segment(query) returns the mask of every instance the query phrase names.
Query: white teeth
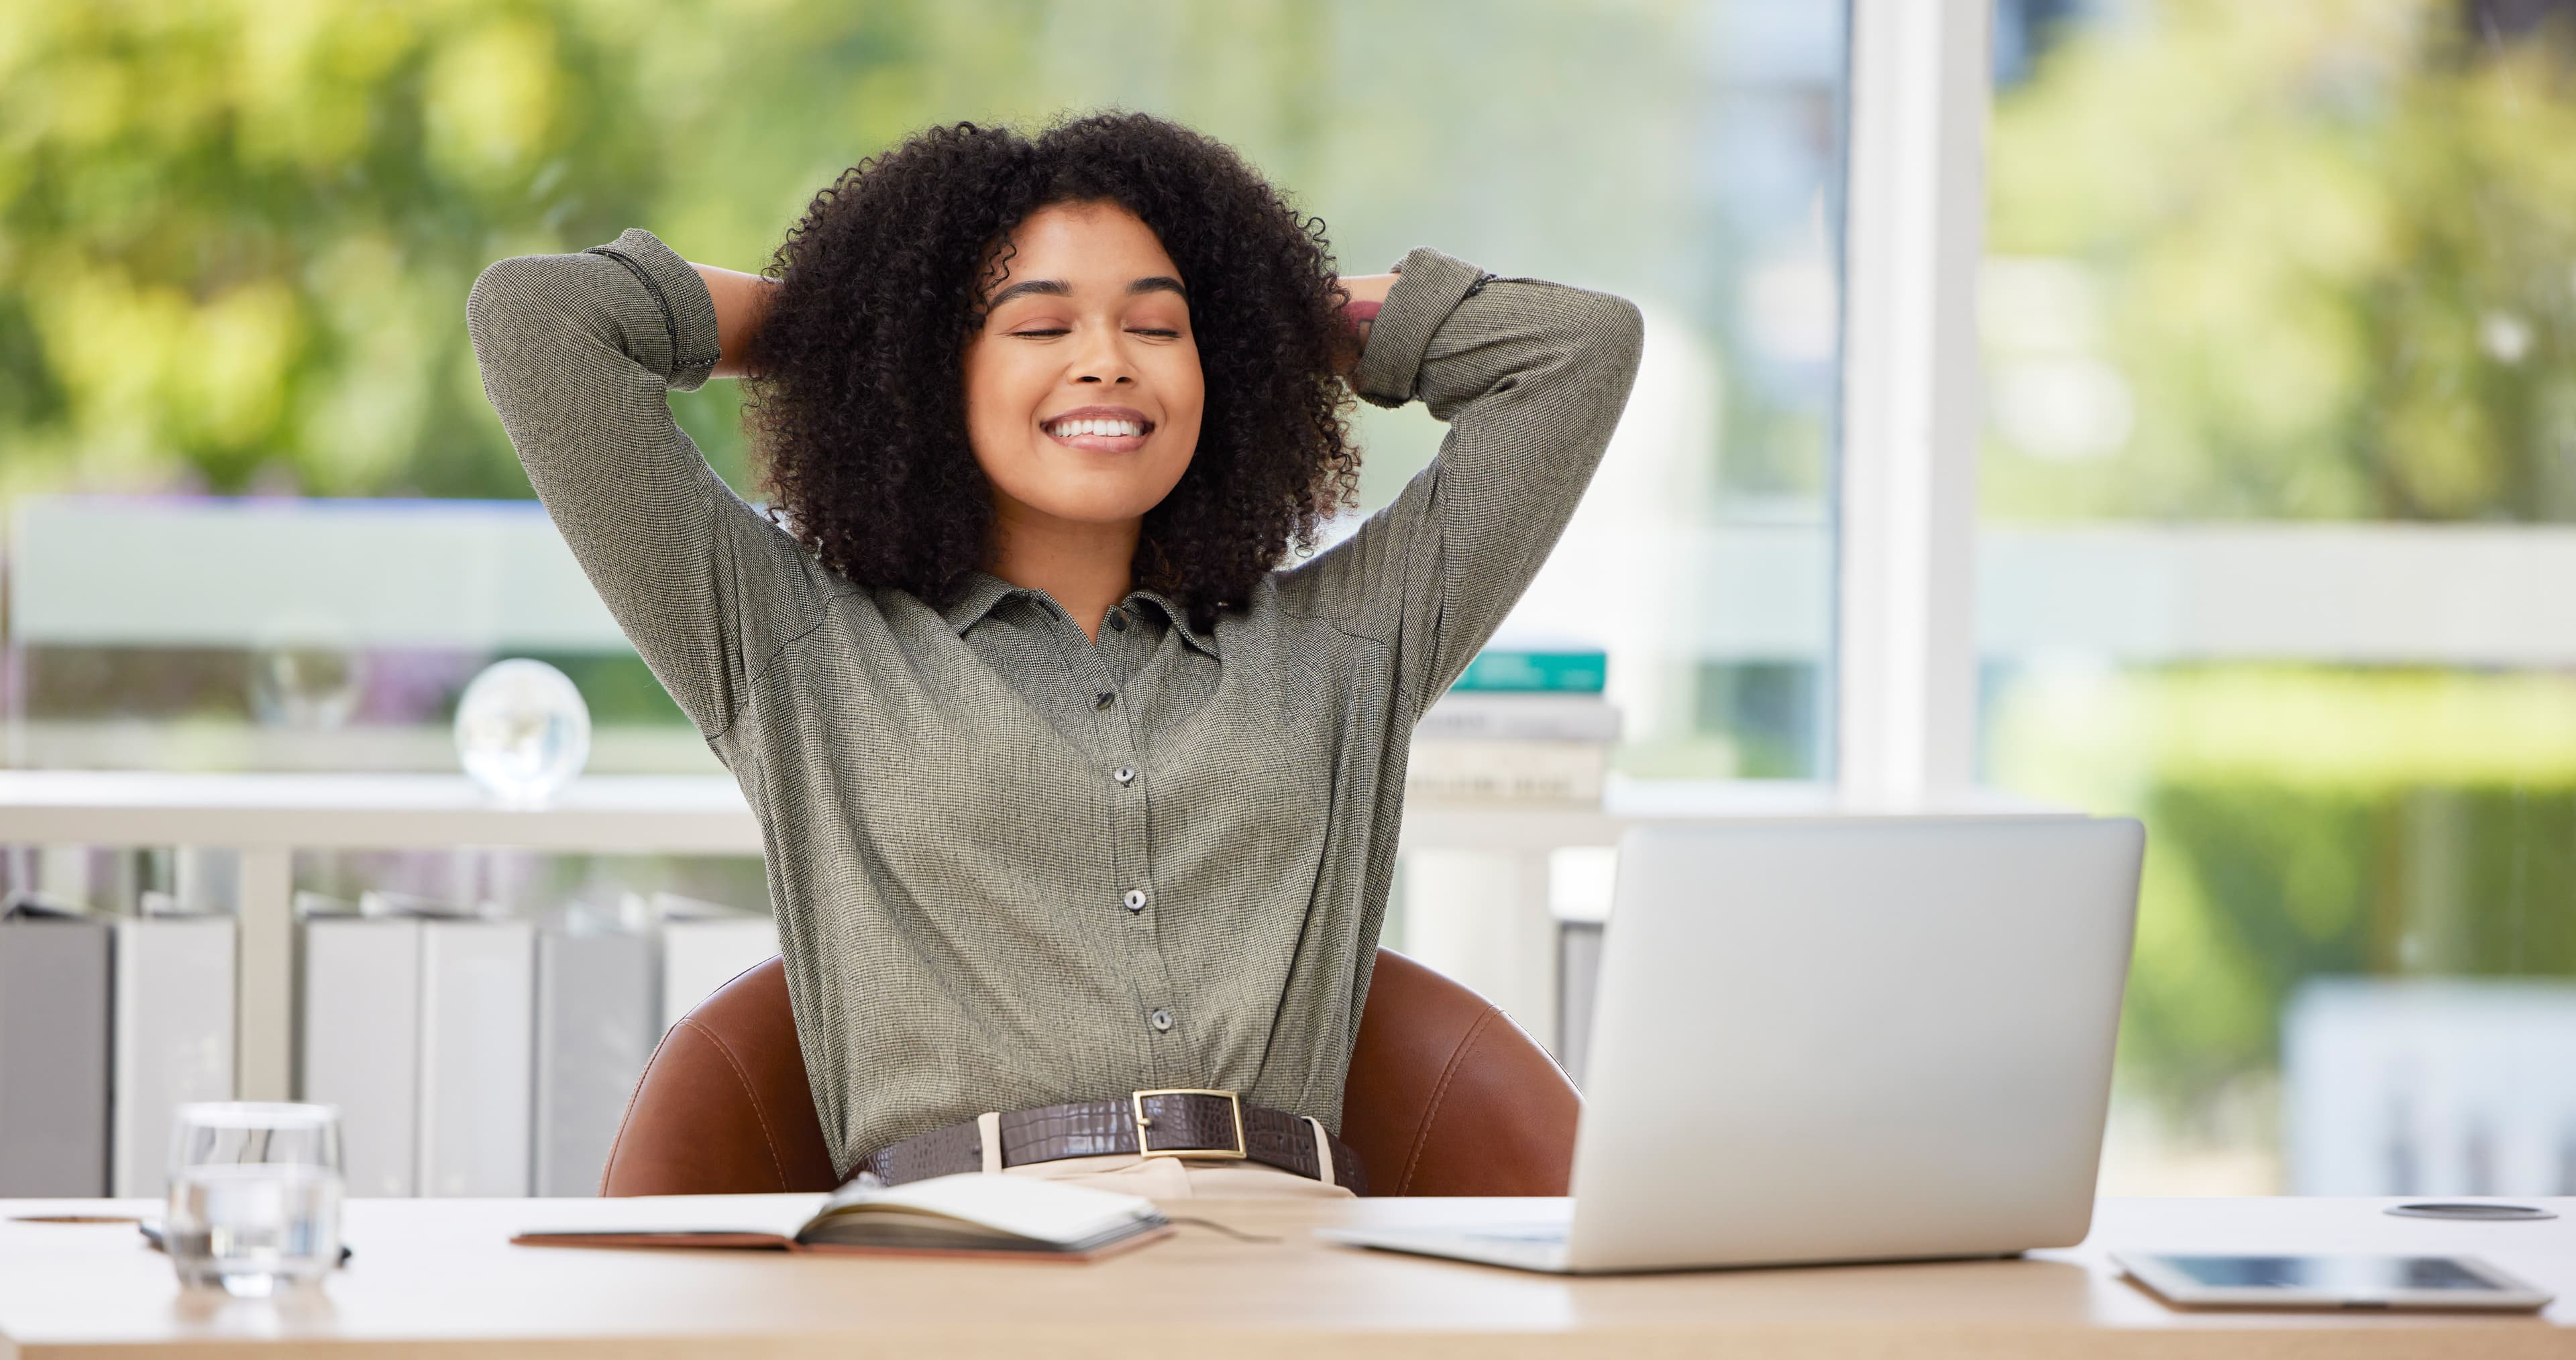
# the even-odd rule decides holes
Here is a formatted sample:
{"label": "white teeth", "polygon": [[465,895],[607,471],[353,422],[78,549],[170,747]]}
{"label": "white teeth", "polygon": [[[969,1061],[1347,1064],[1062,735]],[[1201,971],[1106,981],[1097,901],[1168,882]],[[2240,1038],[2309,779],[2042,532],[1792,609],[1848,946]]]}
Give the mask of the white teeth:
{"label": "white teeth", "polygon": [[1074,437],[1086,435],[1105,436],[1140,436],[1144,433],[1142,423],[1122,420],[1092,418],[1060,421],[1048,427],[1059,437]]}

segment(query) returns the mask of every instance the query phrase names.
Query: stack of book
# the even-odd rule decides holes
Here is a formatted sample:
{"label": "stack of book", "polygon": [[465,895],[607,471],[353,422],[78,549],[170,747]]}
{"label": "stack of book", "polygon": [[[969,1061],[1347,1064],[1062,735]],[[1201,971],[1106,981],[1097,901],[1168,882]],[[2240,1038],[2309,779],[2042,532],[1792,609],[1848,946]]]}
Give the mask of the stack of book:
{"label": "stack of book", "polygon": [[1541,645],[1491,647],[1480,654],[1445,695],[1427,709],[1415,728],[1407,781],[1408,797],[1455,800],[1599,806],[1611,750],[1620,735],[1620,713],[1604,694],[1608,657],[1594,647]]}

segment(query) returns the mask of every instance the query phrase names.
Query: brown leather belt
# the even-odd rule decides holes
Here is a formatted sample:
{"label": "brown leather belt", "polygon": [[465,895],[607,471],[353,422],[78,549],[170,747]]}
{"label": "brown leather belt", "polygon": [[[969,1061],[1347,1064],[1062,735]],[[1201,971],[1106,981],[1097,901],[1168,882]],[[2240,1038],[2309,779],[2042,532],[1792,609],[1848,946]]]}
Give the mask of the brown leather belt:
{"label": "brown leather belt", "polygon": [[[999,1166],[1008,1167],[1076,1157],[1121,1154],[1200,1159],[1249,1160],[1319,1180],[1318,1126],[1304,1118],[1240,1102],[1233,1091],[1149,1090],[1132,1093],[1127,1099],[1078,1102],[998,1114]],[[983,1123],[976,1121],[951,1126],[890,1145],[864,1159],[859,1166],[888,1185],[985,1169]],[[1338,1139],[1324,1135],[1331,1160],[1329,1181],[1365,1194],[1364,1174],[1356,1154]],[[1146,1125],[1142,1144],[1138,1136],[1140,1115]]]}

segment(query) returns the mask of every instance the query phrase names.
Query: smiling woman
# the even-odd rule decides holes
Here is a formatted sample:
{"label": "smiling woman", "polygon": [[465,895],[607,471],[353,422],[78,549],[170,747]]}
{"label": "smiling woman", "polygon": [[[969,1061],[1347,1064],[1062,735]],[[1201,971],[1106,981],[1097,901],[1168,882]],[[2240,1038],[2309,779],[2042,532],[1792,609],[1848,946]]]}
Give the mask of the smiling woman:
{"label": "smiling woman", "polygon": [[[1486,272],[1429,248],[1407,254],[1399,278],[1337,279],[1315,226],[1221,145],[1153,118],[1113,116],[1066,123],[1038,138],[965,126],[932,130],[841,177],[786,238],[775,281],[689,264],[643,229],[582,253],[505,259],[483,272],[467,308],[486,388],[545,505],[628,636],[739,781],[758,816],[798,1036],[835,1169],[896,1179],[978,1169],[1092,1178],[1153,1194],[1346,1193],[1368,1173],[1334,1135],[1390,888],[1413,724],[1469,663],[1547,557],[1605,449],[1640,359],[1640,315],[1620,298]],[[1433,464],[1342,543],[1282,567],[1350,490],[1358,459],[1342,421],[1353,395],[1390,408],[1418,399],[1452,428]],[[727,490],[672,419],[665,391],[744,373],[782,526]],[[1247,1162],[1182,1170],[1166,1150]]]}
{"label": "smiling woman", "polygon": [[1156,235],[1130,211],[1109,201],[1049,205],[1022,223],[1009,239],[1004,277],[966,351],[963,380],[970,444],[991,485],[994,510],[990,559],[995,575],[1044,589],[1090,634],[1125,589],[1143,515],[1166,497],[1188,468],[1198,443],[1206,390],[1185,290]]}
{"label": "smiling woman", "polygon": [[[1338,375],[1355,353],[1342,307],[1354,294],[1336,276],[1320,231],[1226,146],[1158,118],[1118,114],[1064,123],[1035,138],[971,124],[932,129],[850,171],[816,197],[776,255],[777,293],[748,343],[750,422],[779,507],[822,557],[849,575],[945,602],[1010,552],[1021,565],[1089,563],[1081,584],[1044,570],[1047,589],[1088,632],[1132,579],[1170,593],[1204,627],[1353,495],[1359,463],[1343,423],[1349,397]],[[1084,448],[1050,437],[1037,422],[1084,405],[1130,406],[1164,423],[1136,449]]]}

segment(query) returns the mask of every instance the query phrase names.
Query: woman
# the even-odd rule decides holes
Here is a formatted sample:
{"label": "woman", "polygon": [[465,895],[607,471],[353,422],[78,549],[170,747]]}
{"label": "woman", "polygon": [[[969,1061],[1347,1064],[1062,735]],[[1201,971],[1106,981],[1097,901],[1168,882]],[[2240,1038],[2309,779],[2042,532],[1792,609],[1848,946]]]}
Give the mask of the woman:
{"label": "woman", "polygon": [[[738,781],[759,817],[799,1038],[835,1168],[892,1180],[978,1169],[1081,1178],[1153,1195],[1347,1192],[1365,1176],[1334,1135],[1390,882],[1411,725],[1472,658],[1542,563],[1605,448],[1639,361],[1639,317],[1624,300],[1485,272],[1427,249],[1385,275],[1336,279],[1320,233],[1226,147],[1164,121],[1120,114],[1064,123],[1035,138],[962,124],[923,133],[823,190],[776,254],[772,280],[687,263],[642,229],[581,253],[501,260],[477,279],[467,310],[485,384],[538,494],[630,639]],[[1434,463],[1345,542],[1280,567],[1351,494],[1358,460],[1343,423],[1350,392],[1387,407],[1418,398],[1453,427]],[[732,495],[673,422],[665,395],[714,375],[750,380],[746,422],[765,461],[775,522]],[[1202,1163],[1140,1155],[1142,1148],[1248,1156]]]}

